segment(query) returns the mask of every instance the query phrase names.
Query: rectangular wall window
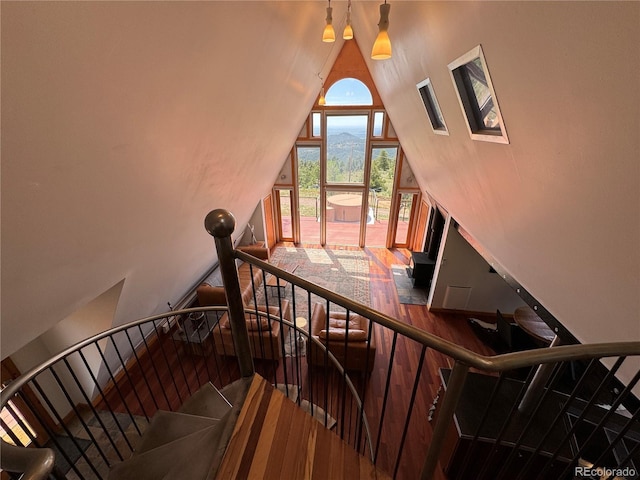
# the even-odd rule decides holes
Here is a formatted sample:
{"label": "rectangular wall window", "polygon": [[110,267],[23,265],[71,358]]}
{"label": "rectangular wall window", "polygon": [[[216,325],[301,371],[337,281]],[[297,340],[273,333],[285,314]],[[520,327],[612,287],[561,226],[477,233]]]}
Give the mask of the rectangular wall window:
{"label": "rectangular wall window", "polygon": [[368,115],[327,115],[326,119],[327,127],[326,150],[326,183],[347,183],[364,184],[364,175],[365,157],[368,126]]}

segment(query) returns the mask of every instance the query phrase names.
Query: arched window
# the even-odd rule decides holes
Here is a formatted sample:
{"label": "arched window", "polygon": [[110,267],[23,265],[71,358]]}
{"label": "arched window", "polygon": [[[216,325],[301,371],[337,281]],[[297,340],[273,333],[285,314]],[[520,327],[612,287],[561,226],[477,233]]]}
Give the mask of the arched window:
{"label": "arched window", "polygon": [[344,78],[334,83],[327,92],[325,97],[327,106],[345,106],[372,105],[373,101],[371,93],[365,84],[359,80],[352,78]]}

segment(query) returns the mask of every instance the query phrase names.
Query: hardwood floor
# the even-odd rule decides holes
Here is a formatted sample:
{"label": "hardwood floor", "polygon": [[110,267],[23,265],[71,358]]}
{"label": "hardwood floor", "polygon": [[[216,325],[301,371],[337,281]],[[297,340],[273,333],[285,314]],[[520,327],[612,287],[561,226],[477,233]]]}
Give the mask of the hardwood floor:
{"label": "hardwood floor", "polygon": [[[438,368],[452,366],[451,359],[429,348],[423,353],[422,346],[402,337],[397,339],[393,361],[390,360],[394,340],[392,332],[377,326],[377,346],[375,368],[369,377],[356,379],[356,386],[365,397],[364,409],[372,425],[372,440],[377,467],[394,478],[412,480],[419,477],[432,433],[432,426],[428,420],[430,408],[440,386]],[[110,391],[106,400],[114,410],[126,413],[121,401],[124,397],[133,414],[152,416],[157,409],[176,409],[184,399],[210,378],[216,386],[221,387],[238,377],[237,363],[234,357],[184,355],[170,335],[164,335],[142,355],[127,377],[120,380],[117,388]],[[392,317],[439,336],[480,354],[492,355],[492,351],[477,338],[469,326],[466,314],[432,313],[424,305],[400,305],[391,273],[391,265],[408,264],[410,252],[403,249],[365,248],[369,260],[370,295],[372,307]],[[342,403],[344,390],[335,386],[339,378],[326,382],[326,373],[309,371],[307,362],[288,356],[278,364],[256,361],[256,371],[269,380],[275,378],[277,382],[302,385],[301,395],[328,410],[334,411],[339,423],[335,433],[343,434],[346,441],[356,443],[354,427],[357,423],[356,409],[351,402]],[[379,432],[376,425],[385,406],[383,426]],[[150,358],[157,366],[157,372],[148,368]],[[416,376],[422,354],[424,358],[420,374]],[[360,451],[369,454],[362,441]],[[492,322],[491,316],[480,318]],[[319,245],[303,245],[310,249]],[[169,386],[162,391],[162,384]]]}
{"label": "hardwood floor", "polygon": [[[390,272],[391,266],[395,264],[408,264],[410,253],[406,250],[392,250],[374,248],[366,250],[370,257],[371,297],[372,307],[390,316],[436,335],[480,354],[491,355],[492,351],[477,338],[469,326],[466,315],[430,312],[425,305],[400,305]],[[430,442],[432,426],[428,421],[429,410],[440,386],[438,368],[453,366],[450,358],[428,348],[425,355],[424,366],[416,395],[411,421],[408,426],[396,478],[409,479],[417,478],[422,468],[426,450]],[[422,348],[402,338],[396,348],[391,381],[393,386],[388,402],[393,405],[409,405],[414,385],[414,374],[417,370]],[[386,420],[382,440],[387,455],[376,462],[382,469],[392,473],[396,468],[397,445],[403,436],[404,422],[404,411],[399,407],[388,408],[386,415],[391,415],[392,421]],[[392,341],[392,332],[379,329],[376,365],[386,368]],[[371,395],[378,400],[373,404],[382,404],[384,393],[385,371],[372,375],[369,387]],[[494,320],[489,317],[483,319],[489,321]]]}
{"label": "hardwood floor", "polygon": [[364,457],[357,454],[350,446],[297,406],[260,377],[255,376],[246,398],[242,413],[239,417],[223,461],[217,473],[218,479],[308,479],[312,478],[338,480],[378,479],[385,480],[391,478],[382,472],[376,470],[372,463]]}

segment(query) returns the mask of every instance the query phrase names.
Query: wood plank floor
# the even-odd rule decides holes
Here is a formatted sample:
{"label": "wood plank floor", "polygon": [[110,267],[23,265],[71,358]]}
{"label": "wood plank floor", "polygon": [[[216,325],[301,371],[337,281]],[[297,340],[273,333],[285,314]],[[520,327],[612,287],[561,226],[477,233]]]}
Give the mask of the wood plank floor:
{"label": "wood plank floor", "polygon": [[217,474],[217,479],[309,479],[313,478],[337,480],[379,479],[383,480],[390,479],[388,475],[376,469],[366,457],[360,455],[336,435],[327,429],[318,421],[306,413],[262,378],[255,375],[233,433],[225,456]]}

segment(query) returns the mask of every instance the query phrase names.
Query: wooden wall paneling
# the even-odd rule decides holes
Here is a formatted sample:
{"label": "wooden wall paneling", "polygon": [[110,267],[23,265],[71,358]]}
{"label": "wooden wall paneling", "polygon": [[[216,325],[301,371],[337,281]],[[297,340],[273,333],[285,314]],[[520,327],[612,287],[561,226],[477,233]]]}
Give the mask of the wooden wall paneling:
{"label": "wooden wall paneling", "polygon": [[263,200],[263,207],[265,219],[266,235],[266,244],[267,248],[273,248],[276,243],[276,236],[272,194],[268,194]]}

